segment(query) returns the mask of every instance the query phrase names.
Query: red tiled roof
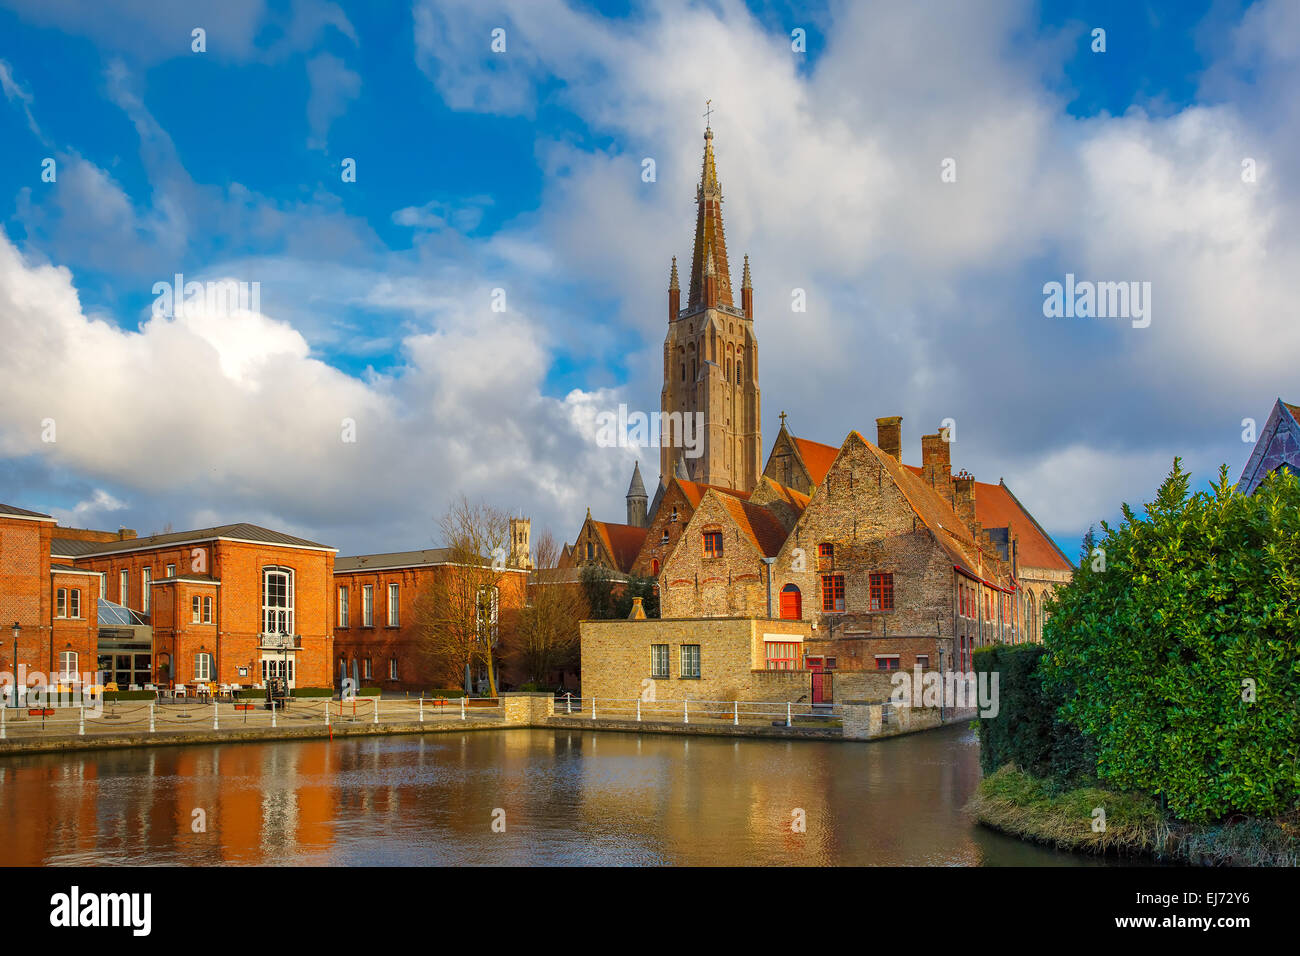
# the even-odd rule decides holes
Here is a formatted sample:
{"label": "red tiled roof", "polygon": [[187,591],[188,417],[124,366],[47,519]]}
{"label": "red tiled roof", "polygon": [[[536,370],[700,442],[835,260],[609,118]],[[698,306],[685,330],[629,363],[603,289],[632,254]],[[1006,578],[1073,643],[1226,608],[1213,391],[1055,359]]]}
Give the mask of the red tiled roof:
{"label": "red tiled roof", "polygon": [[597,521],[593,520],[593,524],[613,558],[619,571],[628,574],[643,545],[648,532],[647,528]]}
{"label": "red tiled roof", "polygon": [[[1024,567],[1072,570],[1072,566],[1049,537],[1005,485],[974,481],[976,520],[986,528],[1010,527],[1017,537],[1018,564]],[[922,468],[906,464],[906,470],[919,477],[922,473]]]}
{"label": "red tiled roof", "polygon": [[701,501],[708,490],[714,490],[722,494],[742,499],[750,498],[750,493],[714,485],[699,483],[675,477],[693,508],[698,508]]}
{"label": "red tiled roof", "polygon": [[763,507],[723,493],[717,496],[742,532],[746,535],[764,557],[775,557],[785,540],[787,533],[774,514]]}
{"label": "red tiled roof", "polygon": [[810,500],[810,496],[779,483],[767,476],[760,476],[760,481],[771,489],[773,497],[784,501],[800,513],[806,508]]}
{"label": "red tiled roof", "polygon": [[839,452],[839,448],[804,439],[791,436],[814,485],[821,485],[826,474]]}

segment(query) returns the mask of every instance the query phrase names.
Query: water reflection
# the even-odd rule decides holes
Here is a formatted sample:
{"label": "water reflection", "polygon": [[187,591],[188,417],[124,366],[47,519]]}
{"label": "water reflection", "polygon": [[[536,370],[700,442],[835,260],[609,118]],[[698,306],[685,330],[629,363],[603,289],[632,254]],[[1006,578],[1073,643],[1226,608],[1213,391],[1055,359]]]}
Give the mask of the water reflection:
{"label": "water reflection", "polygon": [[[969,730],[953,728],[874,744],[745,740],[539,730],[115,751],[0,758],[0,863],[7,865],[68,864],[448,864],[1077,865],[1088,861],[1021,843],[975,827],[960,811],[979,779],[976,741]],[[804,813],[806,833],[791,831],[796,808]],[[505,833],[491,829],[496,809],[505,811]]]}

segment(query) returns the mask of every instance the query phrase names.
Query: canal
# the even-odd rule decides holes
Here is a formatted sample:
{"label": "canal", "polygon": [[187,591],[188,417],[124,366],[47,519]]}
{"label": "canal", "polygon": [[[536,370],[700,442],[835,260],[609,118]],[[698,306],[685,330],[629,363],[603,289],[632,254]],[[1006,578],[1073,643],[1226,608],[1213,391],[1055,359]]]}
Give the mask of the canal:
{"label": "canal", "polygon": [[0,865],[83,864],[459,865],[466,864],[905,865],[1081,865],[1095,862],[1037,847],[978,828],[961,811],[979,779],[978,748],[972,730],[956,727],[868,744],[715,738],[539,729],[298,742],[272,742],[0,757]]}

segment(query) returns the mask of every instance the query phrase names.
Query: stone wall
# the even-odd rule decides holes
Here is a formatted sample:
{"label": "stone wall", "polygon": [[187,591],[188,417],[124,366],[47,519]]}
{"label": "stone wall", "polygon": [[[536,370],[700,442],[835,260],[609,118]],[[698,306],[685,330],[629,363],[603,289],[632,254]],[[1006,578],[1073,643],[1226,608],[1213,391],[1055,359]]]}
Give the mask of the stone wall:
{"label": "stone wall", "polygon": [[[802,642],[810,633],[806,622],[751,618],[711,618],[703,619],[654,619],[639,621],[588,621],[581,624],[582,695],[586,697],[657,700],[713,700],[796,701],[810,693],[810,676],[806,670],[765,670],[765,641],[768,636]],[[682,645],[700,646],[700,678],[682,677]],[[668,677],[651,674],[651,645],[668,645]]]}

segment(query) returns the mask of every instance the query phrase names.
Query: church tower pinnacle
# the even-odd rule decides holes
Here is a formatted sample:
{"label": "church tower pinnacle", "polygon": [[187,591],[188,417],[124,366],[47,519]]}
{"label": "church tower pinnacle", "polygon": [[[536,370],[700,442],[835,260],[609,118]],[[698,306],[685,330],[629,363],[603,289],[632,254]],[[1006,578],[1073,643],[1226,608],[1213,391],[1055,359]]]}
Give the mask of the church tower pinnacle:
{"label": "church tower pinnacle", "polygon": [[704,132],[704,159],[696,196],[697,210],[688,292],[683,308],[675,256],[669,282],[669,327],[664,346],[664,382],[660,403],[666,430],[661,439],[660,482],[664,486],[683,464],[692,481],[748,492],[754,489],[763,470],[756,341],[753,328],[753,294],[748,255],[745,259],[739,309],[733,297],[722,214],[723,198],[714,150],[714,135],[710,125]]}

